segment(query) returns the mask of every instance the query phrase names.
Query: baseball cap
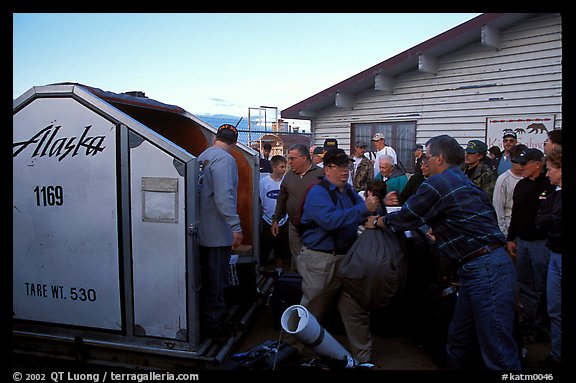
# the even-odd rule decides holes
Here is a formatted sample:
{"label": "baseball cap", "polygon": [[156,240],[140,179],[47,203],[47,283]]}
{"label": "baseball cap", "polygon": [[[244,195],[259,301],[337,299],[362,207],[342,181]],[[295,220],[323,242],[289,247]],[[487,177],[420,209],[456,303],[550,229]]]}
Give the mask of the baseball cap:
{"label": "baseball cap", "polygon": [[348,156],[343,149],[335,148],[337,149],[330,150],[325,153],[323,159],[323,164],[324,166],[332,164],[338,166],[349,164],[354,160],[348,157]]}
{"label": "baseball cap", "polygon": [[338,148],[338,142],[336,139],[332,138],[329,138],[324,141],[324,148],[328,149],[331,148]]}
{"label": "baseball cap", "polygon": [[236,144],[238,136],[238,132],[237,128],[232,125],[228,124],[222,124],[218,129],[216,135],[218,138],[222,138],[233,141],[231,142]]}
{"label": "baseball cap", "polygon": [[534,148],[530,148],[525,150],[516,157],[511,159],[511,161],[519,164],[523,165],[530,161],[541,161],[544,156],[543,152],[538,149]]}
{"label": "baseball cap", "polygon": [[504,129],[503,132],[503,138],[510,137],[517,139],[517,135],[515,131],[511,129]]}
{"label": "baseball cap", "polygon": [[317,146],[316,146],[313,151],[313,154],[322,156],[324,154],[325,150],[323,147]]}
{"label": "baseball cap", "polygon": [[466,153],[473,154],[478,153],[485,154],[487,150],[487,147],[485,143],[479,140],[470,140],[467,145],[466,149],[465,150]]}
{"label": "baseball cap", "polygon": [[514,145],[510,150],[510,157],[512,162],[514,162],[514,158],[518,157],[519,156],[525,151],[529,148],[526,145],[522,144],[516,144],[518,145]]}
{"label": "baseball cap", "polygon": [[378,141],[382,139],[385,139],[385,137],[383,133],[377,133],[373,136],[372,141]]}
{"label": "baseball cap", "polygon": [[357,141],[356,145],[354,146],[361,148],[366,148],[368,145],[363,141]]}

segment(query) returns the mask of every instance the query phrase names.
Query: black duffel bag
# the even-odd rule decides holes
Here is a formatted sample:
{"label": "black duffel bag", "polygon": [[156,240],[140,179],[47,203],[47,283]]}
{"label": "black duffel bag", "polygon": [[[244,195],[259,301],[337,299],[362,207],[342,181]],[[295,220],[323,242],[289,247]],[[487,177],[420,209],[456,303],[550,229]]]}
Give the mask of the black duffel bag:
{"label": "black duffel bag", "polygon": [[345,290],[363,307],[368,310],[382,308],[388,305],[391,300],[405,287],[407,274],[407,262],[404,250],[397,235],[388,229],[370,229],[362,232],[348,251],[340,266],[339,277]]}

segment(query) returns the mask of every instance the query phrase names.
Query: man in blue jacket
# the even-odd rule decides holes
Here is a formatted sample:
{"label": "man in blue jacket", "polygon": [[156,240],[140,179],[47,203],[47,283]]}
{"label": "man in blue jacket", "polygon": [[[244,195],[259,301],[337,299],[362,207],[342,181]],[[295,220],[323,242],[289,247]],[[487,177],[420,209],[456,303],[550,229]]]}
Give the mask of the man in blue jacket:
{"label": "man in blue jacket", "polygon": [[301,302],[320,322],[335,298],[345,327],[352,354],[359,363],[369,363],[371,359],[372,343],[370,331],[370,319],[369,312],[361,307],[351,296],[342,289],[337,274],[338,269],[346,253],[357,237],[358,226],[364,224],[367,218],[376,211],[379,204],[377,197],[370,196],[364,201],[348,183],[350,159],[342,149],[336,148],[326,152],[323,160],[325,176],[320,183],[312,186],[305,198],[301,220],[303,246],[297,259],[298,269],[303,279],[302,285],[303,296]]}

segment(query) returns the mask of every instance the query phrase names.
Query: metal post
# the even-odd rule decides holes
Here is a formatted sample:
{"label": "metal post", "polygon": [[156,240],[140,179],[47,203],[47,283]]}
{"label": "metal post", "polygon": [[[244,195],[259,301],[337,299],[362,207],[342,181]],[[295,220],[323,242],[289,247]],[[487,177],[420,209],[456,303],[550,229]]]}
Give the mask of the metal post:
{"label": "metal post", "polygon": [[251,109],[249,106],[248,111],[248,145],[250,148],[252,144],[251,139]]}

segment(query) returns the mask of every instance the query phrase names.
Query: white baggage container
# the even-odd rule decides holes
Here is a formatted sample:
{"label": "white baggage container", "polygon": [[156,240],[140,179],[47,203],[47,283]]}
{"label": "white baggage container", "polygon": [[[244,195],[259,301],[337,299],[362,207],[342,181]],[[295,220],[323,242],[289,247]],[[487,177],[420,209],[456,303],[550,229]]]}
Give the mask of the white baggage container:
{"label": "white baggage container", "polygon": [[[13,102],[13,303],[14,334],[24,339],[41,339],[78,345],[166,354],[177,354],[186,358],[204,358],[199,327],[199,276],[196,238],[198,165],[195,158],[210,142],[216,130],[179,108],[154,101],[110,93],[76,84],[59,84],[33,88]],[[257,208],[252,191],[247,189],[243,197],[249,201],[248,223],[245,213],[243,225],[249,233],[247,244],[257,254]],[[240,146],[235,158],[244,159],[248,165],[238,166],[250,170],[244,181],[250,187],[258,184],[258,155],[252,149]],[[192,136],[194,154],[173,142],[181,136],[185,146]],[[157,132],[161,129],[180,129],[170,140]],[[185,128],[165,118],[187,121]],[[156,131],[146,125],[157,124]]]}

